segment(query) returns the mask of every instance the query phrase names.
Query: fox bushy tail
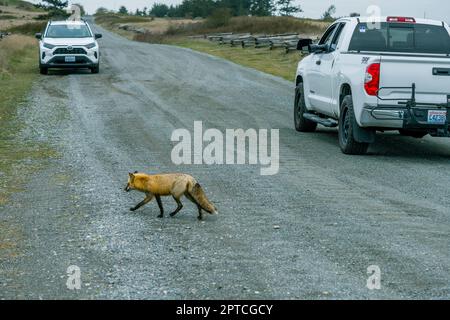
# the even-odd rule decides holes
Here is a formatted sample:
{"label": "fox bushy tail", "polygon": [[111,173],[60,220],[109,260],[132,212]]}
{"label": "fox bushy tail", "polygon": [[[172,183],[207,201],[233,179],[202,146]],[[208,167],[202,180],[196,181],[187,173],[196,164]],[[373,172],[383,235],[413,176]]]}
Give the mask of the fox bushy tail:
{"label": "fox bushy tail", "polygon": [[211,214],[217,214],[217,211],[215,207],[208,199],[202,188],[199,183],[195,183],[195,185],[190,188],[189,192],[191,195],[202,208],[206,211]]}

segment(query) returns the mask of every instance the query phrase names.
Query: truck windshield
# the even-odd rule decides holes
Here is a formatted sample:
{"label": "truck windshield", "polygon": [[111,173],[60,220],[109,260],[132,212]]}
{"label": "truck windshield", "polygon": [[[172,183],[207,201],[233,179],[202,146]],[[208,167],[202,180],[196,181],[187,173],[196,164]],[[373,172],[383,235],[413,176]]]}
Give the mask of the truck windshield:
{"label": "truck windshield", "polygon": [[429,25],[423,24],[395,23],[389,23],[385,22],[380,24],[380,28],[376,29],[371,24],[363,23],[359,23],[354,31],[352,39],[349,47],[349,51],[367,51],[390,52],[418,53],[439,54],[450,54],[450,36],[446,29],[442,26]]}
{"label": "truck windshield", "polygon": [[92,37],[91,33],[89,29],[86,25],[50,25],[47,31],[46,36],[46,37],[51,38],[81,38]]}

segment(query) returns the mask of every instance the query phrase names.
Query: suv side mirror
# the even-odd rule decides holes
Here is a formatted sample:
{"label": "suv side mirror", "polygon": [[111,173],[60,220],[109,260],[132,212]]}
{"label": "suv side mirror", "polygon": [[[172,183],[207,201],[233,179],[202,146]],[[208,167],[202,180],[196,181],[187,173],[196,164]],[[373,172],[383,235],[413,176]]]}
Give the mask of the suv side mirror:
{"label": "suv side mirror", "polygon": [[36,39],[41,40],[42,38],[42,33],[36,33],[35,36]]}
{"label": "suv side mirror", "polygon": [[297,44],[297,50],[302,51],[304,53],[309,53],[310,51],[310,47],[313,41],[311,40],[313,39],[300,39]]}
{"label": "suv side mirror", "polygon": [[97,39],[102,38],[102,34],[95,34],[95,39]]}

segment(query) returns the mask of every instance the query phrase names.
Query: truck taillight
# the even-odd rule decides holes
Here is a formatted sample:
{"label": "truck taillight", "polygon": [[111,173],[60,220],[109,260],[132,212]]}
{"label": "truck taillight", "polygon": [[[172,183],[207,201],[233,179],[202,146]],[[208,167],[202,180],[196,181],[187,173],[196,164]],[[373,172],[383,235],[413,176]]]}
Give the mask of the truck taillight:
{"label": "truck taillight", "polygon": [[378,92],[379,88],[380,78],[380,63],[376,63],[369,65],[366,70],[365,80],[364,87],[367,94],[371,96],[376,96]]}
{"label": "truck taillight", "polygon": [[410,17],[396,17],[392,16],[387,18],[387,22],[391,22],[408,23],[414,23],[416,22],[414,18]]}

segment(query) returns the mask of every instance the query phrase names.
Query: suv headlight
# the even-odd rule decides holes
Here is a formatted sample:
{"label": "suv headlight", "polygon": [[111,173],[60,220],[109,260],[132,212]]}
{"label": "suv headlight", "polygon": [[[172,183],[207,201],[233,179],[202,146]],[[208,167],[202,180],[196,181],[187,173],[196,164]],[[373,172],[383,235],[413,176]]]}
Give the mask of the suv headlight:
{"label": "suv headlight", "polygon": [[44,42],[43,45],[44,47],[48,49],[52,49],[55,48],[55,45],[49,44]]}
{"label": "suv headlight", "polygon": [[96,43],[92,43],[88,44],[85,46],[87,49],[91,49],[95,47],[96,47]]}

